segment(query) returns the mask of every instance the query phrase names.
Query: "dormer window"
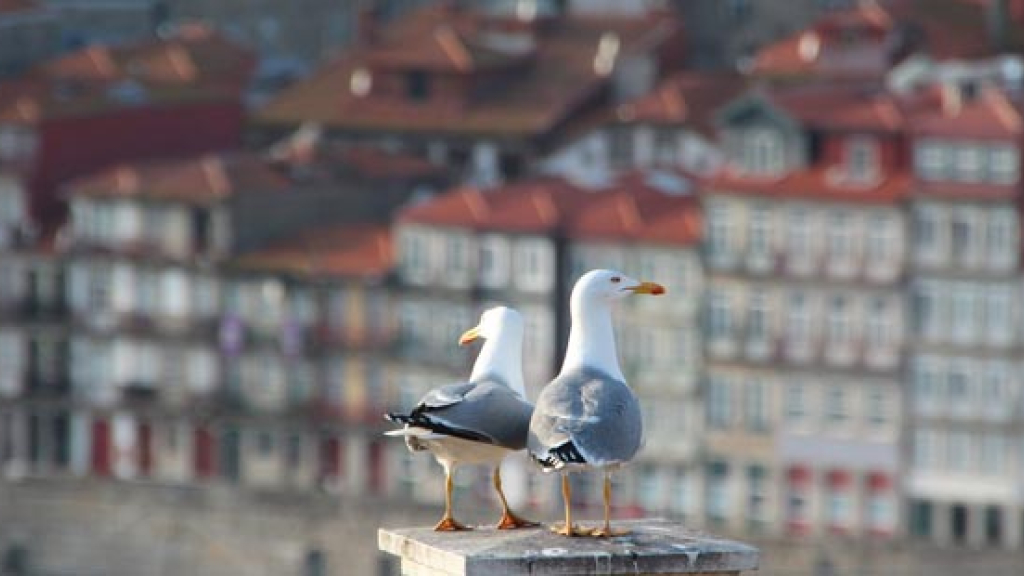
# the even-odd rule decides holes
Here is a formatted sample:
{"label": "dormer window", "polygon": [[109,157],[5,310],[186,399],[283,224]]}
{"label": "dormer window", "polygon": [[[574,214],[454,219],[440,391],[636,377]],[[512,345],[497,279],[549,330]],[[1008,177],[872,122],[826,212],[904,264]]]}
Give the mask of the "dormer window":
{"label": "dormer window", "polygon": [[424,101],[430,99],[431,89],[431,79],[427,72],[420,70],[415,70],[406,73],[405,78],[406,95],[410,100],[417,101]]}
{"label": "dormer window", "polygon": [[877,175],[879,170],[878,153],[878,145],[871,137],[857,136],[849,139],[846,146],[846,170],[849,178],[857,181],[873,180]]}
{"label": "dormer window", "polygon": [[742,145],[742,156],[741,161],[743,170],[751,174],[765,176],[777,175],[783,171],[784,165],[783,145],[780,137],[776,132],[766,129],[755,129],[745,133]]}

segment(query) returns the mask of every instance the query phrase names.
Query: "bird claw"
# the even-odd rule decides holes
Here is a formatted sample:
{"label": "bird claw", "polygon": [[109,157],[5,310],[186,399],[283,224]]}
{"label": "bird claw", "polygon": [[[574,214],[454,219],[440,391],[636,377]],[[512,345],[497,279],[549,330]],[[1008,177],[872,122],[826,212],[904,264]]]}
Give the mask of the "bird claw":
{"label": "bird claw", "polygon": [[505,512],[496,527],[498,530],[508,530],[515,529],[536,527],[540,525],[538,522],[529,521],[519,517],[513,513],[509,512]]}
{"label": "bird claw", "polygon": [[568,526],[564,525],[556,525],[551,527],[552,531],[557,534],[568,537],[585,537],[593,535],[593,529],[586,528],[574,525]]}
{"label": "bird claw", "polygon": [[472,528],[459,523],[451,517],[445,517],[435,525],[434,530],[443,532],[448,531],[468,531]]}
{"label": "bird claw", "polygon": [[628,530],[616,530],[609,527],[604,527],[595,529],[590,532],[590,536],[595,537],[602,538],[617,537],[629,535],[632,531]]}

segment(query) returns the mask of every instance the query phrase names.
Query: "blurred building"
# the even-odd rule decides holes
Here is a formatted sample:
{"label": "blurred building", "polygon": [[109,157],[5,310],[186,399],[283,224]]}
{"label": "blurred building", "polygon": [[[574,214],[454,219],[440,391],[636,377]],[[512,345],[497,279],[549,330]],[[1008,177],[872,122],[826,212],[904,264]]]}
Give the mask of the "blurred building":
{"label": "blurred building", "polygon": [[60,47],[65,50],[74,50],[90,44],[115,44],[139,40],[152,37],[160,25],[166,20],[169,0],[40,0],[56,15],[60,37]]}
{"label": "blurred building", "polygon": [[82,49],[38,65],[0,87],[0,176],[24,189],[29,214],[38,222],[55,222],[63,212],[56,191],[65,182],[120,161],[191,154],[234,147],[240,143],[243,112],[241,98],[253,66],[252,54],[204,27],[181,28],[173,37],[108,47],[97,45]]}
{"label": "blurred building", "polygon": [[992,85],[950,82],[934,86],[914,110],[908,136],[913,160],[914,183],[910,211],[912,221],[910,298],[913,304],[913,345],[908,365],[908,392],[912,400],[906,424],[910,449],[906,490],[910,500],[908,526],[911,534],[941,543],[995,546],[1019,545],[1024,531],[1024,504],[1020,490],[1023,471],[1021,426],[1024,383],[1020,379],[1020,350],[1024,339],[1020,327],[1022,294],[1020,203],[1022,191],[1021,168],[1024,133],[1021,101]]}
{"label": "blurred building", "polygon": [[6,0],[0,3],[0,79],[19,74],[30,66],[55,54],[58,47],[58,28],[56,15],[40,1],[30,0]]}
{"label": "blurred building", "polygon": [[680,21],[669,12],[657,11],[634,15],[586,17],[560,12],[527,12],[509,16],[464,7],[456,3],[439,2],[385,24],[368,12],[362,23],[359,43],[274,99],[256,115],[254,131],[264,139],[308,121],[320,123],[330,139],[371,143],[385,148],[406,150],[462,171],[467,181],[486,186],[525,174],[549,150],[569,124],[611,102],[632,98],[647,92],[662,75],[682,62]]}
{"label": "blurred building", "polygon": [[910,187],[902,157],[902,120],[898,108],[886,95],[848,89],[801,88],[753,92],[726,105],[719,114],[727,161],[722,172],[705,183],[704,202],[707,223],[704,239],[707,284],[704,340],[707,352],[705,400],[708,450],[707,511],[709,521],[766,532],[892,534],[897,529],[903,334],[903,290],[906,227],[901,204]]}

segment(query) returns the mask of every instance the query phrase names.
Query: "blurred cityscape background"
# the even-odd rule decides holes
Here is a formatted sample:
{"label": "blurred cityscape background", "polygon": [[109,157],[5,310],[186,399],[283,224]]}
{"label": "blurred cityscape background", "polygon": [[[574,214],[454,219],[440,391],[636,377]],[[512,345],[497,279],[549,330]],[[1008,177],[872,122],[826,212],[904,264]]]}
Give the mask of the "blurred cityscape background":
{"label": "blurred cityscape background", "polygon": [[[515,306],[526,316],[526,382],[532,399],[557,369],[568,337],[566,294],[580,272],[604,266],[667,285],[668,296],[624,303],[616,319],[622,365],[645,410],[646,448],[616,479],[615,517],[667,517],[762,546],[765,575],[1024,575],[1024,274],[1020,220],[1024,132],[1024,1],[1012,0],[215,0],[0,0],[0,575],[326,574],[381,576],[397,573],[375,550],[376,527],[436,521],[444,494],[439,466],[384,436],[383,411],[411,407],[426,390],[467,376],[475,352],[455,345],[483,308],[499,302]],[[509,496],[530,517],[551,521],[559,511],[558,485],[516,456],[505,465]],[[463,470],[456,479],[459,517],[484,523],[497,517],[486,472]],[[583,518],[600,515],[598,483],[576,474],[574,498]]]}

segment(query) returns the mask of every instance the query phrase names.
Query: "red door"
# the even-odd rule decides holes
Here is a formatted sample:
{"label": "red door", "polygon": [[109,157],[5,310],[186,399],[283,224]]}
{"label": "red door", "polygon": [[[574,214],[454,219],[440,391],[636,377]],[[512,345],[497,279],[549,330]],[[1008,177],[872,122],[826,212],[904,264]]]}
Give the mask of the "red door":
{"label": "red door", "polygon": [[92,422],[91,461],[93,474],[97,476],[104,477],[110,476],[111,472],[111,434],[109,422],[106,419],[98,418]]}
{"label": "red door", "polygon": [[335,480],[339,478],[341,474],[341,445],[338,438],[334,436],[321,437],[320,450],[320,476],[321,480]]}
{"label": "red door", "polygon": [[150,476],[152,469],[152,462],[153,458],[151,442],[152,442],[152,434],[151,425],[146,422],[139,422],[137,432],[137,456],[138,460],[137,465],[139,475],[145,477]]}
{"label": "red door", "polygon": [[208,479],[212,477],[214,473],[213,435],[206,427],[197,427],[194,431],[194,474],[197,479]]}
{"label": "red door", "polygon": [[373,493],[381,493],[385,491],[385,484],[384,447],[381,441],[375,440],[369,444],[369,490]]}

